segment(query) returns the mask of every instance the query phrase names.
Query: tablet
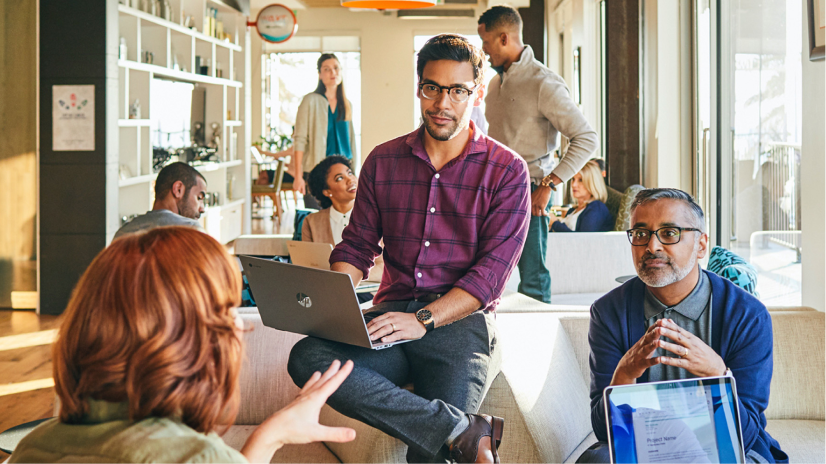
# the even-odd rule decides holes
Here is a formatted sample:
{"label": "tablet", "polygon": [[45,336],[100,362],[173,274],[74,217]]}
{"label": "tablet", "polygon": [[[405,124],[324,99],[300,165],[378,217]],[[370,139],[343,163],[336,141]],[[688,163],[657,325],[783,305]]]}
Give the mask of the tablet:
{"label": "tablet", "polygon": [[612,463],[745,463],[735,382],[733,377],[725,376],[607,387],[604,392],[609,447]]}

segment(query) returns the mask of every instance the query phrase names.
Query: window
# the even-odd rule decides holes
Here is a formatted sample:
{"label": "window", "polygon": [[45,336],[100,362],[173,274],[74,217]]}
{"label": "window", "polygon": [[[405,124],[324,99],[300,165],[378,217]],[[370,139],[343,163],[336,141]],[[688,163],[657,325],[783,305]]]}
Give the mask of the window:
{"label": "window", "polygon": [[352,103],[353,114],[352,119],[356,140],[355,166],[360,166],[361,130],[361,80],[360,53],[358,49],[359,37],[311,37],[305,36],[295,38],[283,44],[267,44],[262,59],[262,113],[262,133],[291,135],[294,128],[297,111],[302,99],[305,95],[314,91],[318,82],[317,61],[323,51],[327,53],[334,52],[341,62],[344,86],[347,97]]}

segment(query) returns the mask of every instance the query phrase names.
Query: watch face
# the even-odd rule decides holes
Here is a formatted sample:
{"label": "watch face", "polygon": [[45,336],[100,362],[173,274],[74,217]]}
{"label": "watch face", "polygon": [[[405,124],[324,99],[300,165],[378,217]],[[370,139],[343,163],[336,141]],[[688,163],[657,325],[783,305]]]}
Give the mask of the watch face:
{"label": "watch face", "polygon": [[421,322],[424,322],[429,320],[432,318],[432,314],[429,310],[423,309],[419,310],[416,314],[417,319]]}

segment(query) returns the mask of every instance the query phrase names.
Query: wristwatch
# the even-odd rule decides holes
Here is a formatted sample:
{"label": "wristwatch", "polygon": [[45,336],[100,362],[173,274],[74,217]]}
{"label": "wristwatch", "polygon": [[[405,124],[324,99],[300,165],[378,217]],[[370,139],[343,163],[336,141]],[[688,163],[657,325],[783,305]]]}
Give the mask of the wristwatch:
{"label": "wristwatch", "polygon": [[428,333],[434,329],[434,323],[431,311],[425,309],[421,309],[415,313],[417,319],[425,328]]}
{"label": "wristwatch", "polygon": [[555,184],[552,179],[550,174],[549,174],[542,179],[540,183],[542,186],[551,188],[553,191],[555,188]]}

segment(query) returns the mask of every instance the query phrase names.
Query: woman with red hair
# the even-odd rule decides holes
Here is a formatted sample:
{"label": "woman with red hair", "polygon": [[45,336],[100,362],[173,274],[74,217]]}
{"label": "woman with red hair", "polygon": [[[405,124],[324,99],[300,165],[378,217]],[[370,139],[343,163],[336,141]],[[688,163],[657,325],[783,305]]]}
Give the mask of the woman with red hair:
{"label": "woman with red hair", "polygon": [[323,427],[318,422],[320,408],[352,370],[352,363],[334,363],[325,374],[315,373],[294,402],[271,416],[252,433],[240,453],[226,445],[215,432],[233,424],[239,404],[239,376],[242,357],[242,325],[234,310],[240,303],[241,277],[234,263],[222,246],[206,234],[184,227],[167,227],[121,237],[100,253],[83,274],[70,300],[52,353],[55,388],[61,404],[59,417],[43,423],[20,442],[11,457],[11,462],[270,462],[275,451],[285,444],[324,441],[346,442],[356,437],[352,429]]}

